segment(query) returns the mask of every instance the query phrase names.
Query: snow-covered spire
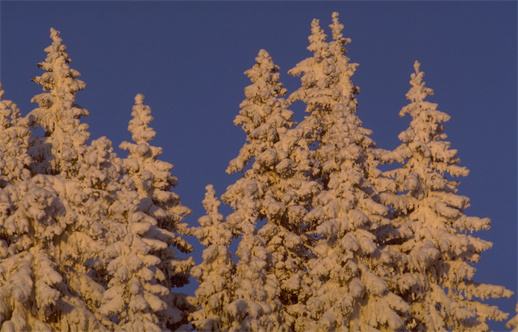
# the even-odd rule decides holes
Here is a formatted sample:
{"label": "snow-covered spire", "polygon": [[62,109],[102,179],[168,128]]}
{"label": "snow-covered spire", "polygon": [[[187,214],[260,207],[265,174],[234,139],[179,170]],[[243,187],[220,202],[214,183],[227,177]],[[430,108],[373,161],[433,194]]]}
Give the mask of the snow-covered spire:
{"label": "snow-covered spire", "polygon": [[339,22],[339,13],[337,12],[333,12],[332,15],[332,25],[331,23],[330,27],[332,30],[332,34],[333,40],[337,41],[339,40],[343,40],[343,36],[342,31],[344,27],[344,25]]}
{"label": "snow-covered spire", "polygon": [[[302,87],[290,95],[288,100],[292,103],[293,101],[305,99],[307,100],[311,99],[315,104],[319,102],[318,95],[314,97],[314,91],[322,89],[326,87],[326,76],[330,73],[332,68],[329,66],[327,60],[330,54],[328,43],[326,41],[327,37],[321,27],[320,28],[319,20],[314,19],[311,24],[311,34],[308,39],[310,43],[308,47],[309,51],[313,52],[313,56],[300,62],[293,68],[288,71],[289,74],[295,76],[301,76]],[[312,112],[310,104],[305,111]]]}
{"label": "snow-covered spire", "polygon": [[143,105],[144,97],[141,93],[135,97],[135,104],[132,109],[132,119],[130,120],[128,128],[135,143],[123,142],[120,144],[120,148],[129,152],[128,158],[124,160],[124,167],[127,172],[134,180],[141,197],[151,197],[155,200],[174,205],[178,211],[174,213],[179,219],[181,215],[190,214],[190,210],[181,206],[179,198],[169,190],[177,185],[177,178],[171,174],[173,164],[157,159],[162,153],[163,149],[149,144],[149,142],[155,135],[155,131],[148,124],[154,119],[151,115],[151,108],[147,105]]}
{"label": "snow-covered spire", "polygon": [[451,181],[452,177],[468,175],[468,170],[458,165],[460,161],[455,150],[450,148],[451,143],[446,140],[443,123],[449,120],[449,115],[438,110],[436,104],[425,101],[426,96],[432,95],[433,91],[426,87],[422,79],[424,75],[417,61],[414,66],[415,72],[411,76],[411,90],[406,94],[411,103],[401,110],[400,115],[410,114],[412,118],[409,128],[398,136],[403,143],[388,156],[388,161],[398,161],[402,166],[386,173],[395,179],[403,204],[394,207],[396,216],[392,222],[396,229],[388,243],[394,258],[395,268],[399,273],[391,280],[390,288],[411,305],[410,319],[406,321],[406,329],[417,330],[424,328],[461,330],[465,329],[488,330],[487,320],[502,320],[509,316],[497,308],[473,299],[508,297],[513,293],[503,287],[474,282],[475,269],[472,265],[478,261],[482,252],[491,248],[492,243],[470,235],[472,231],[489,230],[490,219],[486,218],[470,217],[463,213],[469,205],[469,198],[458,194],[459,181]]}
{"label": "snow-covered spire", "polygon": [[137,94],[135,98],[135,106],[133,107],[132,118],[129,123],[128,129],[131,132],[133,141],[138,144],[143,143],[148,143],[156,134],[153,128],[148,126],[151,121],[153,121],[153,117],[151,115],[151,108],[148,106],[143,104],[145,96],[141,94]]}
{"label": "snow-covered spire", "polygon": [[312,129],[318,133],[325,131],[325,126],[331,125],[325,121],[330,119],[327,115],[331,110],[329,105],[337,103],[349,108],[348,112],[356,112],[356,101],[353,96],[360,90],[352,84],[351,79],[358,64],[350,63],[349,58],[345,56],[346,52],[345,46],[351,40],[342,36],[343,25],[338,22],[338,14],[334,12],[332,25],[334,40],[325,43],[325,35],[318,24],[318,20],[314,20],[312,24],[312,32],[309,49],[314,52],[313,56],[298,63],[295,67],[288,71],[289,75],[301,76],[301,87],[289,96],[289,102],[303,101],[306,105],[306,112],[311,113],[314,118],[312,121],[319,121],[315,124],[323,127]]}
{"label": "snow-covered spire", "polygon": [[328,52],[326,40],[328,36],[324,32],[324,31],[321,27],[318,19],[313,19],[311,26],[311,34],[308,38],[310,45],[306,48],[314,53],[315,58],[324,58],[328,56]]}
{"label": "snow-covered spire", "polygon": [[[43,128],[49,136],[60,126],[71,128],[78,125],[78,121],[67,122],[66,119],[78,119],[82,116],[88,116],[88,111],[75,104],[77,92],[84,89],[86,85],[83,81],[79,80],[80,73],[69,66],[71,60],[66,51],[66,47],[59,36],[60,32],[52,28],[51,33],[52,45],[46,48],[47,56],[46,60],[37,65],[45,71],[43,75],[34,77],[33,81],[41,85],[43,90],[47,92],[34,96],[31,101],[39,104],[39,108],[30,113],[34,116],[34,121]],[[82,123],[81,128],[77,128],[83,136],[84,143],[88,138],[87,125]]]}
{"label": "snow-covered spire", "polygon": [[[412,103],[416,103],[423,102],[427,96],[433,96],[434,94],[433,90],[425,86],[425,82],[423,81],[424,73],[420,71],[420,63],[416,60],[414,64],[414,68],[415,72],[411,74],[411,78],[410,83],[412,87],[411,88],[406,95],[406,98],[412,102]],[[404,115],[404,113],[400,113],[400,117]]]}
{"label": "snow-covered spire", "polygon": [[28,113],[29,125],[36,127],[42,127],[45,131],[45,137],[34,137],[32,142],[31,155],[39,166],[33,169],[38,172],[48,172],[57,173],[72,167],[73,168],[79,157],[83,153],[86,143],[89,138],[88,125],[79,121],[82,116],[88,116],[88,111],[75,103],[77,92],[84,89],[86,84],[77,78],[81,74],[69,66],[71,60],[66,52],[66,47],[59,36],[59,31],[51,28],[52,45],[46,48],[47,56],[45,61],[40,63],[39,67],[45,71],[43,75],[34,77],[33,81],[42,86],[44,92],[33,97],[31,101],[37,103],[39,107]]}

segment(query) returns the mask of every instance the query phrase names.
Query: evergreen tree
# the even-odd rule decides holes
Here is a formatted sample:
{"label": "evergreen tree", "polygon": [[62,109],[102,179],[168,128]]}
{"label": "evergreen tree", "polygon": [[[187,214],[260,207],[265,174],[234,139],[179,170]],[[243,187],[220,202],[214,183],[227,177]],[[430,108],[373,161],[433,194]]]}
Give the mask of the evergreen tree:
{"label": "evergreen tree", "polygon": [[[444,124],[450,117],[425,99],[434,92],[426,87],[417,61],[414,66],[407,104],[399,114],[412,116],[410,127],[399,135],[402,144],[393,151],[378,149],[357,115],[359,88],[351,81],[358,64],[351,63],[345,48],[351,41],[343,36],[337,13],[333,13],[329,42],[317,19],[312,22],[308,48],[314,55],[298,63],[289,73],[301,77],[301,87],[289,96],[280,79],[279,69],[265,50],[259,50],[254,66],[245,72],[251,81],[234,122],[246,133],[246,142],[226,171],[243,175],[222,194],[222,199],[233,211],[225,218],[220,212],[220,203],[212,186],[207,186],[203,204],[206,214],[198,219],[200,226],[190,228],[182,221],[190,212],[173,190],[178,181],[171,173],[173,165],[159,159],[163,149],[152,145],[151,108],[144,104],[144,95],[136,95],[129,127],[133,140],[119,145],[129,155],[121,160],[113,151],[112,142],[106,136],[89,142],[88,126],[80,120],[89,112],[76,104],[76,94],[86,86],[74,69],[57,30],[51,29],[52,45],[46,48],[47,57],[39,66],[45,73],[32,79],[44,89],[31,100],[39,105],[24,118],[14,102],[3,99],[4,91],[0,84],[0,331],[277,331],[447,331],[488,331],[488,320],[508,320],[508,314],[484,302],[489,298],[509,297],[513,293],[501,286],[489,285],[474,281],[474,265],[492,244],[471,234],[489,228],[490,219],[464,215],[470,199],[457,193],[459,182],[452,178],[468,175],[444,133]],[[181,258],[194,250],[184,236],[194,234],[205,248],[200,264],[194,266],[193,258]],[[191,274],[200,282],[193,298],[173,290],[188,283]],[[289,108],[292,102],[305,103],[307,116],[297,125]],[[379,162],[401,164],[389,172],[380,172]],[[505,324],[516,332],[518,315]],[[237,241],[237,252],[230,252],[232,241]]]}
{"label": "evergreen tree", "polygon": [[[78,158],[86,151],[87,127],[80,124],[78,118],[88,113],[74,104],[76,92],[84,87],[84,83],[75,78],[80,74],[66,65],[70,61],[57,31],[51,28],[52,45],[46,49],[48,55],[46,61],[40,65],[46,72],[35,79],[47,92],[33,98],[40,106],[21,121],[15,111],[11,115],[12,123],[22,128],[28,126],[43,127],[46,136],[40,137],[26,133],[17,137],[11,136],[21,150],[19,161],[26,164],[32,171],[32,179],[26,169],[23,177],[24,181],[16,182],[17,175],[4,188],[12,203],[3,222],[2,232],[9,255],[2,285],[5,291],[2,301],[6,303],[2,324],[7,329],[43,329],[78,330],[103,329],[102,317],[96,316],[95,306],[103,288],[89,276],[85,263],[98,255],[99,246],[89,246],[99,234],[98,220],[86,224],[72,204],[84,198],[77,185],[77,181],[70,178],[70,174],[76,174],[79,168]],[[8,281],[20,277],[26,290],[21,292]],[[29,146],[28,152],[32,158],[24,157],[23,152]],[[14,133],[12,126],[3,133]],[[19,269],[19,264],[23,265],[24,269]],[[18,310],[21,305],[25,310]]]}
{"label": "evergreen tree", "polygon": [[195,292],[194,305],[199,309],[192,313],[190,317],[191,324],[199,331],[219,331],[228,329],[232,324],[232,315],[228,312],[230,303],[234,297],[234,286],[235,264],[232,259],[232,253],[228,250],[233,238],[229,223],[224,221],[222,216],[219,212],[220,201],[216,197],[215,191],[212,185],[208,185],[203,204],[207,214],[198,219],[200,226],[191,229],[192,234],[196,236],[205,247],[202,255],[203,261],[192,269],[191,273],[199,281],[199,286]]}
{"label": "evergreen tree", "polygon": [[101,309],[107,315],[118,314],[117,328],[130,331],[176,329],[185,324],[189,306],[183,294],[177,294],[170,291],[173,287],[180,287],[188,283],[189,271],[193,264],[192,258],[185,260],[177,257],[177,250],[187,253],[192,251],[192,247],[178,233],[185,233],[186,225],[180,223],[185,215],[190,213],[189,209],[181,205],[179,196],[169,190],[176,185],[177,179],[169,173],[173,166],[169,163],[157,159],[163,149],[149,145],[149,141],[155,136],[155,131],[147,125],[153,120],[150,107],[143,104],[144,96],[139,93],[135,98],[135,102],[129,127],[134,143],[122,142],[121,148],[129,151],[129,157],[122,161],[124,168],[124,185],[117,193],[117,199],[111,209],[121,223],[122,233],[108,248],[107,255],[112,259],[108,266],[108,272],[111,277],[105,297],[105,303]]}
{"label": "evergreen tree", "polygon": [[473,281],[476,269],[472,266],[480,259],[480,253],[492,247],[491,243],[470,235],[472,231],[489,230],[490,219],[486,218],[470,217],[463,213],[469,205],[469,198],[458,194],[459,183],[451,178],[468,175],[468,169],[460,166],[456,150],[450,148],[451,143],[447,141],[443,123],[449,120],[450,116],[436,109],[438,105],[424,100],[433,94],[433,90],[426,87],[422,79],[425,74],[419,70],[420,64],[416,61],[410,82],[412,86],[406,96],[410,103],[401,110],[400,117],[409,114],[412,118],[410,127],[399,135],[402,144],[392,152],[383,156],[386,162],[400,162],[402,166],[388,173],[396,179],[397,186],[406,204],[398,208],[393,222],[397,229],[397,235],[387,241],[395,252],[398,264],[392,289],[397,293],[412,307],[405,327],[410,330],[467,330],[480,331],[488,329],[487,320],[503,320],[508,316],[495,307],[479,301],[489,298],[508,297],[513,293],[503,287],[485,284]]}
{"label": "evergreen tree", "polygon": [[[45,49],[48,54],[46,61],[40,64],[45,73],[34,79],[46,91],[34,97],[39,106],[23,119],[14,103],[0,99],[0,164],[4,166],[0,174],[0,258],[0,323],[2,331],[36,330],[41,331],[61,330],[65,331],[118,330],[135,331],[185,328],[190,307],[184,295],[171,292],[172,287],[180,287],[187,283],[193,259],[178,259],[176,249],[187,253],[193,249],[181,236],[187,227],[180,222],[189,210],[181,205],[179,196],[169,190],[177,181],[170,173],[172,165],[157,159],[162,150],[147,143],[155,134],[147,125],[151,119],[149,107],[142,105],[143,96],[138,94],[130,129],[137,144],[123,142],[122,147],[130,151],[129,159],[122,160],[115,155],[110,141],[105,136],[88,144],[88,125],[80,123],[80,118],[89,112],[75,104],[76,93],[86,85],[78,79],[79,73],[68,66],[70,60],[57,30],[51,29],[52,45]],[[42,137],[29,131],[30,126],[43,129]]]}
{"label": "evergreen tree", "polygon": [[[233,293],[234,297],[228,307],[236,323],[227,327],[234,330],[280,330],[287,329],[290,323],[285,323],[282,285],[290,278],[290,274],[299,270],[300,258],[297,249],[303,242],[295,240],[297,226],[289,223],[287,217],[292,209],[281,201],[287,188],[286,179],[291,177],[299,162],[293,155],[298,147],[293,147],[294,137],[288,137],[288,128],[292,126],[292,112],[287,109],[287,103],[283,96],[287,93],[279,81],[278,68],[266,51],[261,50],[256,58],[256,64],[244,73],[253,81],[245,90],[246,99],[240,104],[241,110],[233,123],[241,126],[247,135],[247,141],[236,158],[230,162],[227,172],[231,173],[239,171],[244,172],[243,177],[229,187],[222,197],[224,202],[230,205],[234,211],[226,218],[235,237],[240,239],[237,252],[236,279]],[[283,239],[291,239],[286,246],[279,245]],[[261,220],[266,220],[263,226]]]}
{"label": "evergreen tree", "polygon": [[52,45],[46,48],[47,56],[46,60],[37,65],[45,71],[43,75],[35,77],[33,81],[41,85],[45,92],[34,96],[31,101],[38,103],[39,107],[29,113],[29,124],[35,127],[41,127],[46,132],[43,137],[34,136],[31,146],[30,152],[33,159],[33,171],[39,173],[56,174],[61,172],[65,173],[72,172],[78,167],[77,162],[78,155],[84,151],[89,136],[87,123],[80,123],[80,117],[89,115],[88,111],[75,103],[77,92],[84,89],[86,84],[77,78],[81,74],[68,66],[71,60],[66,52],[66,47],[59,36],[59,31],[51,28]]}
{"label": "evergreen tree", "polygon": [[31,163],[31,159],[27,152],[31,135],[27,122],[22,116],[18,107],[15,103],[9,100],[3,100],[3,96],[5,92],[0,84],[0,179],[0,187],[4,187],[8,184],[13,184],[30,178],[29,166]]}
{"label": "evergreen tree", "polygon": [[[247,135],[247,142],[238,155],[230,164],[227,172],[243,171],[244,175],[236,184],[229,187],[223,197],[224,201],[231,204],[235,212],[228,217],[229,221],[243,222],[247,215],[253,214],[252,221],[255,217],[266,222],[255,232],[249,224],[242,225],[239,231],[243,236],[238,253],[246,253],[247,258],[242,262],[242,266],[248,265],[248,248],[258,246],[256,250],[267,263],[265,269],[269,271],[264,283],[270,298],[274,299],[269,306],[279,316],[274,319],[274,327],[293,329],[296,317],[301,310],[299,297],[304,298],[309,290],[302,281],[305,276],[307,257],[307,251],[304,247],[301,218],[307,211],[307,199],[315,190],[317,183],[304,175],[311,168],[308,162],[309,152],[303,132],[293,129],[292,111],[288,110],[288,103],[284,97],[287,91],[279,81],[279,69],[266,51],[261,50],[256,58],[257,64],[245,73],[253,83],[245,89],[246,98],[241,104],[241,110],[234,123],[240,124]],[[250,164],[249,168],[245,170],[245,164]]]}
{"label": "evergreen tree", "polygon": [[314,168],[312,176],[322,185],[319,192],[311,201],[311,210],[304,219],[312,255],[308,271],[311,281],[312,296],[305,303],[310,316],[299,330],[363,330],[371,328],[391,330],[403,329],[404,325],[400,316],[409,308],[401,299],[389,290],[387,281],[390,277],[390,256],[386,249],[379,246],[376,235],[377,230],[382,224],[387,223],[388,208],[381,203],[379,192],[392,182],[381,178],[373,151],[375,144],[369,136],[371,131],[361,127],[362,123],[356,115],[357,103],[354,96],[359,90],[350,80],[357,65],[349,63],[344,46],[351,42],[342,35],[343,25],[338,22],[338,14],[334,13],[331,27],[333,40],[326,43],[326,37],[317,20],[313,21],[309,49],[314,55],[298,64],[289,73],[293,75],[302,75],[302,87],[290,96],[291,101],[303,100],[309,115],[298,125],[309,133]]}

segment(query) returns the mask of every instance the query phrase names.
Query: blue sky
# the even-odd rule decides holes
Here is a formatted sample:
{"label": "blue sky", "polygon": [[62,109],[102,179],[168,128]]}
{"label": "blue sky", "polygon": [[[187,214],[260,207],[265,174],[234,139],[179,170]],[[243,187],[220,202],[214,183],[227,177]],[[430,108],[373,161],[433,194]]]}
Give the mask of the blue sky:
{"label": "blue sky", "polygon": [[[428,86],[436,91],[431,100],[452,117],[445,127],[453,148],[458,149],[462,164],[471,170],[470,175],[461,180],[460,193],[471,198],[471,206],[465,214],[492,218],[492,229],[478,235],[494,243],[494,247],[483,255],[477,266],[477,281],[504,285],[517,292],[517,6],[513,1],[501,2],[227,2],[107,1],[103,2],[25,1],[1,1],[1,26],[0,79],[6,91],[5,98],[15,101],[26,115],[35,105],[29,101],[41,88],[29,80],[42,72],[35,65],[45,59],[44,48],[50,44],[49,27],[60,30],[75,69],[80,72],[88,88],[78,94],[78,103],[89,110],[91,115],[83,121],[89,124],[92,138],[107,136],[116,145],[130,138],[127,128],[134,96],[143,92],[156,120],[151,124],[158,132],[153,144],[165,148],[162,158],[174,164],[173,174],[180,179],[176,191],[194,214],[186,219],[192,226],[203,213],[201,202],[206,184],[214,184],[219,195],[238,177],[224,173],[228,162],[236,156],[244,141],[244,133],[232,124],[244,96],[243,88],[251,83],[242,73],[254,64],[254,59],[261,47],[266,49],[281,68],[281,80],[291,93],[299,86],[299,79],[287,75],[287,71],[311,54],[306,50],[311,20],[318,17],[327,33],[332,11],[338,11],[345,27],[344,35],[353,39],[348,48],[350,60],[360,65],[352,81],[361,88],[358,115],[366,127],[374,131],[373,137],[379,147],[390,149],[398,145],[397,135],[408,126],[409,118],[399,118],[398,112],[407,102],[405,98],[414,61],[419,59]],[[500,300],[493,302],[509,312],[514,311],[516,296],[510,300]],[[300,105],[293,105],[299,119],[304,115]],[[495,330],[503,329],[503,324],[493,324]]]}

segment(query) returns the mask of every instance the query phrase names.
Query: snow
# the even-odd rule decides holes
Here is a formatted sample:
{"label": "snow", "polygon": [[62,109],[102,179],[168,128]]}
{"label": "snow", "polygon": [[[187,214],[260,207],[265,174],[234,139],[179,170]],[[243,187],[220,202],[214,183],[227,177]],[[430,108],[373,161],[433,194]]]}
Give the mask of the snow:
{"label": "snow", "polygon": [[[14,102],[3,99],[4,91],[0,84],[0,330],[5,331],[99,330],[154,331],[176,330],[277,331],[488,330],[487,320],[507,320],[509,315],[483,301],[513,295],[505,287],[477,282],[475,264],[492,245],[471,232],[489,229],[490,219],[465,215],[470,199],[458,193],[458,183],[451,178],[469,175],[446,136],[444,124],[451,117],[426,100],[434,91],[425,85],[419,63],[415,61],[406,105],[398,114],[411,116],[409,127],[399,135],[402,144],[392,151],[376,148],[369,129],[363,127],[357,112],[359,88],[351,80],[358,65],[349,61],[345,47],[352,41],[344,36],[338,13],[333,13],[329,40],[318,20],[312,20],[308,49],[312,55],[287,72],[300,78],[301,86],[289,95],[280,80],[280,70],[266,50],[259,50],[253,66],[244,73],[252,83],[244,89],[244,98],[233,124],[242,128],[247,138],[226,171],[241,174],[218,199],[213,186],[208,184],[203,202],[205,213],[192,228],[182,221],[190,212],[173,190],[179,180],[172,174],[173,164],[159,159],[164,149],[149,144],[157,133],[150,127],[153,117],[143,94],[136,94],[128,127],[132,141],[118,145],[128,156],[120,158],[113,151],[112,142],[104,136],[89,143],[88,126],[80,120],[90,113],[76,103],[76,94],[86,87],[71,62],[57,30],[51,29],[52,45],[46,48],[47,57],[40,65],[44,74],[33,79],[44,91],[31,99],[38,106],[24,117]],[[196,237],[204,247],[202,261],[195,265],[187,235]],[[193,297],[174,292],[193,276],[199,285]],[[296,124],[290,104],[299,101],[306,105],[306,116]],[[232,210],[226,217],[220,213],[222,201]],[[517,315],[507,325],[517,331]],[[382,171],[379,163],[391,164],[389,171]]]}
{"label": "snow", "polygon": [[[415,320],[409,327],[432,326],[438,329],[450,329],[457,330],[470,328],[483,330],[487,329],[486,319],[504,320],[508,315],[487,304],[474,300],[473,295],[482,300],[492,297],[509,297],[512,293],[502,287],[473,282],[476,269],[469,264],[478,261],[480,252],[487,250],[491,247],[491,243],[466,234],[466,231],[489,228],[490,219],[486,218],[467,217],[463,210],[468,207],[469,198],[457,194],[458,182],[449,181],[445,175],[446,171],[452,177],[468,175],[468,169],[458,166],[460,160],[457,156],[457,150],[450,148],[451,143],[446,141],[443,123],[450,119],[449,115],[437,110],[437,104],[426,102],[425,97],[433,95],[433,90],[426,87],[422,80],[424,75],[420,70],[420,64],[416,61],[414,65],[415,72],[411,75],[411,88],[406,96],[410,103],[401,110],[400,117],[409,114],[412,118],[410,127],[399,135],[403,145],[388,153],[385,162],[396,162],[402,165],[389,172],[398,185],[397,190],[406,197],[402,205],[394,206],[399,215],[393,222],[401,228],[411,224],[412,235],[405,235],[404,241],[400,246],[401,254],[399,260],[406,263],[408,272],[398,277],[398,285],[406,296],[404,300],[411,305]],[[408,232],[402,228],[402,234]],[[436,311],[437,306],[443,309]]]}

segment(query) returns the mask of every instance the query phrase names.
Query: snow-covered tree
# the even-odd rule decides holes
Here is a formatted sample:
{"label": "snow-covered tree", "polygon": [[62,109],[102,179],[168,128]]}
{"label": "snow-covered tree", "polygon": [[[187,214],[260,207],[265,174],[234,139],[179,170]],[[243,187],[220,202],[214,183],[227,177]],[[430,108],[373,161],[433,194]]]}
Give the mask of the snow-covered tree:
{"label": "snow-covered tree", "polygon": [[[434,93],[425,86],[417,61],[407,96],[410,102],[399,114],[412,116],[410,127],[399,135],[402,144],[393,151],[378,149],[357,114],[359,88],[351,81],[357,66],[347,56],[348,37],[344,39],[338,13],[332,13],[331,41],[316,19],[312,22],[308,49],[314,55],[298,63],[288,74],[301,77],[301,87],[289,95],[280,80],[279,70],[266,50],[259,50],[254,66],[245,72],[251,81],[233,124],[242,127],[247,140],[227,169],[227,173],[241,173],[241,177],[227,188],[219,201],[212,185],[207,186],[203,205],[206,211],[196,227],[188,227],[183,218],[192,212],[181,203],[170,163],[159,159],[163,149],[152,145],[151,108],[144,104],[144,95],[136,95],[129,127],[133,142],[122,142],[119,147],[128,152],[127,158],[118,158],[109,139],[104,137],[89,142],[88,126],[80,120],[89,112],[76,104],[76,94],[86,86],[74,69],[58,31],[51,29],[52,45],[46,48],[47,58],[38,65],[45,73],[32,79],[44,89],[31,100],[39,105],[24,118],[14,102],[3,99],[4,91],[0,84],[0,331],[379,331],[444,331],[449,330],[488,331],[488,320],[508,320],[508,314],[484,302],[489,298],[509,297],[513,293],[503,287],[476,282],[474,265],[492,245],[471,233],[489,229],[490,219],[464,215],[470,199],[457,193],[459,183],[452,178],[468,174],[444,134],[444,124],[450,117],[424,98]],[[198,266],[188,254],[194,249],[186,240],[187,235],[196,236],[205,248]],[[174,290],[188,283],[192,274],[200,284],[193,297]],[[305,105],[307,116],[296,124],[289,106],[296,101]],[[400,164],[385,172],[379,170],[379,162]],[[233,210],[226,218],[220,212],[221,201]],[[518,316],[512,317],[505,326],[517,330]]]}
{"label": "snow-covered tree", "polygon": [[0,187],[4,187],[8,184],[13,184],[19,181],[30,179],[30,173],[29,166],[31,163],[31,159],[27,152],[31,135],[27,122],[22,116],[17,105],[13,101],[2,99],[5,92],[0,83],[0,177]]}
{"label": "snow-covered tree", "polygon": [[220,202],[217,198],[213,185],[208,185],[203,204],[207,214],[198,219],[200,226],[191,229],[192,234],[196,236],[205,247],[202,255],[203,261],[192,269],[191,274],[198,279],[199,286],[195,292],[194,306],[198,309],[190,315],[191,324],[199,331],[219,331],[228,329],[232,324],[232,317],[228,311],[230,303],[234,297],[234,284],[235,264],[232,258],[232,253],[228,250],[233,238],[229,223],[223,221],[223,217],[219,212]]}
{"label": "snow-covered tree", "polygon": [[[300,310],[300,303],[309,290],[303,283],[308,255],[304,246],[302,217],[307,211],[309,198],[316,191],[317,183],[306,175],[310,169],[309,158],[309,149],[303,132],[294,129],[293,112],[288,109],[288,102],[284,97],[287,91],[279,81],[279,69],[266,51],[261,50],[256,58],[257,64],[245,73],[253,83],[245,89],[246,98],[241,104],[241,110],[234,123],[241,126],[247,135],[247,143],[241,150],[237,158],[231,161],[227,172],[244,171],[244,176],[234,185],[229,187],[223,197],[226,202],[231,204],[236,211],[227,220],[241,222],[245,220],[241,214],[251,214],[251,204],[256,204],[254,217],[265,221],[264,225],[257,229],[258,238],[250,228],[243,228],[242,233],[249,233],[240,244],[246,247],[245,238],[251,240],[251,244],[264,246],[267,255],[261,259],[267,258],[270,275],[267,279],[273,298],[278,298],[283,308],[280,313],[284,324],[290,329],[294,328],[295,318]],[[272,304],[274,308],[280,305],[277,300]],[[245,170],[245,164],[250,164],[249,168]]]}
{"label": "snow-covered tree", "polygon": [[[3,160],[11,165],[10,156],[18,155],[18,170],[13,169],[12,175],[4,189],[10,203],[2,222],[1,231],[7,255],[2,277],[2,301],[6,301],[1,324],[7,329],[42,329],[79,330],[102,329],[102,317],[96,316],[95,304],[100,298],[102,287],[89,276],[85,263],[98,255],[99,246],[91,246],[93,233],[99,233],[98,221],[87,223],[76,208],[83,205],[85,197],[79,188],[77,179],[72,180],[70,174],[77,174],[80,167],[79,159],[86,150],[87,126],[79,123],[78,117],[88,113],[74,104],[76,92],[84,87],[84,83],[76,79],[79,74],[66,64],[70,61],[57,31],[51,29],[52,45],[46,49],[48,55],[46,61],[40,64],[46,73],[34,79],[47,91],[32,100],[38,102],[40,107],[33,111],[25,118],[21,118],[15,108],[11,104],[11,123],[3,128],[2,134],[12,138],[6,147],[17,145],[17,149],[9,149]],[[29,125],[34,127],[43,126],[44,136],[31,135],[27,131]],[[24,282],[12,282],[13,278],[18,278]],[[24,268],[19,270],[19,264],[23,264]]]}
{"label": "snow-covered tree", "polygon": [[171,191],[171,187],[176,186],[177,179],[170,174],[173,165],[158,159],[163,149],[149,145],[149,141],[155,136],[155,131],[147,125],[153,120],[150,107],[143,104],[144,96],[139,93],[135,98],[135,102],[129,127],[134,143],[122,142],[121,149],[130,151],[128,157],[122,161],[124,172],[124,185],[116,194],[116,200],[110,209],[120,222],[121,236],[108,246],[105,254],[112,259],[107,267],[110,278],[101,311],[107,315],[116,315],[117,329],[129,331],[161,331],[165,329],[177,329],[187,322],[188,305],[185,295],[170,292],[173,287],[180,287],[188,283],[189,271],[193,264],[192,258],[182,259],[178,257],[177,250],[187,253],[193,249],[180,235],[185,232],[186,225],[180,223],[185,215],[190,213],[189,209],[181,205],[179,196]]}
{"label": "snow-covered tree", "polygon": [[364,128],[356,114],[357,102],[354,96],[360,90],[352,83],[351,78],[357,65],[349,62],[345,47],[350,41],[342,36],[343,25],[339,23],[338,13],[334,13],[331,26],[333,41],[326,42],[327,37],[316,19],[313,23],[309,49],[314,56],[299,63],[288,73],[301,76],[302,86],[289,97],[291,101],[303,100],[309,114],[297,127],[308,133],[312,150],[313,177],[321,184],[320,190],[311,201],[311,210],[304,217],[305,224],[312,255],[308,271],[312,293],[305,306],[309,315],[297,329],[302,330],[366,330],[374,328],[384,330],[397,330],[405,328],[401,317],[409,307],[397,296],[388,289],[390,255],[377,241],[376,232],[381,225],[387,223],[388,208],[381,203],[380,194],[392,181],[382,178],[372,150],[376,146],[370,137],[371,131]]}
{"label": "snow-covered tree", "polygon": [[59,31],[51,28],[52,45],[46,48],[47,56],[46,60],[37,65],[45,71],[43,75],[35,77],[33,81],[39,84],[45,92],[35,96],[31,101],[38,103],[39,107],[33,110],[28,116],[30,125],[43,128],[46,134],[42,137],[34,136],[31,145],[30,153],[33,160],[33,171],[40,173],[48,173],[52,174],[72,172],[71,177],[78,166],[77,158],[84,150],[89,136],[87,123],[80,123],[80,117],[89,115],[88,111],[75,103],[77,92],[84,89],[86,84],[77,78],[81,74],[69,66],[71,60],[66,51],[66,47],[59,36]]}
{"label": "snow-covered tree", "polygon": [[451,143],[447,141],[443,123],[449,120],[450,116],[437,109],[437,104],[425,101],[425,97],[433,95],[433,90],[425,86],[423,79],[424,73],[419,70],[420,64],[416,61],[414,65],[415,72],[411,76],[411,87],[406,96],[410,103],[401,110],[400,116],[411,115],[410,127],[399,135],[402,144],[390,153],[386,153],[383,158],[387,162],[399,162],[402,166],[387,173],[396,180],[398,189],[406,204],[396,208],[396,213],[393,222],[396,228],[395,236],[387,240],[393,250],[397,264],[391,288],[411,306],[409,319],[405,322],[408,330],[466,330],[480,331],[488,329],[487,320],[502,320],[509,316],[496,307],[479,301],[489,298],[508,297],[513,293],[503,287],[480,283],[473,280],[476,270],[473,266],[480,258],[480,253],[491,248],[492,244],[470,234],[474,232],[489,229],[490,219],[466,216],[463,211],[469,206],[469,198],[458,194],[458,183],[453,177],[466,176],[469,170],[458,165],[460,160],[455,149],[451,149]]}
{"label": "snow-covered tree", "polygon": [[247,136],[247,142],[240,151],[238,156],[230,162],[227,172],[244,172],[243,177],[229,187],[222,197],[224,202],[230,205],[234,211],[225,219],[234,236],[239,239],[233,296],[228,307],[229,313],[234,317],[235,323],[226,328],[237,330],[282,330],[288,328],[283,307],[285,295],[282,290],[282,285],[290,276],[286,265],[291,264],[294,272],[301,269],[294,264],[301,263],[300,255],[303,251],[297,253],[296,247],[300,247],[303,241],[290,241],[287,246],[279,246],[284,238],[297,237],[297,225],[291,224],[287,218],[290,208],[281,201],[287,190],[286,179],[291,177],[303,161],[294,158],[305,159],[302,154],[297,154],[298,149],[295,138],[287,133],[292,124],[292,112],[287,109],[287,101],[282,97],[287,93],[279,79],[279,69],[266,51],[260,50],[256,59],[256,64],[245,73],[253,83],[245,89],[245,100],[240,104],[241,109],[233,124],[241,125]]}
{"label": "snow-covered tree", "polygon": [[155,248],[156,254],[161,260],[160,267],[166,275],[167,288],[180,287],[188,283],[189,271],[194,263],[192,259],[181,259],[177,256],[177,252],[190,253],[193,247],[181,236],[187,233],[187,225],[182,222],[185,216],[191,214],[191,210],[181,204],[180,197],[171,190],[177,185],[177,178],[170,173],[174,165],[158,159],[164,149],[148,144],[155,135],[155,131],[147,125],[153,120],[150,107],[143,104],[144,96],[139,93],[135,98],[135,102],[129,127],[134,143],[124,142],[120,145],[121,149],[129,151],[128,159],[123,160],[124,170],[135,185],[139,195],[141,211],[155,219],[158,223],[147,236],[167,243],[167,248]]}
{"label": "snow-covered tree", "polygon": [[[45,49],[48,54],[46,61],[39,64],[45,73],[34,79],[46,91],[31,99],[40,106],[23,118],[13,102],[0,99],[0,184],[0,325],[2,331],[36,330],[41,331],[61,330],[65,331],[120,330],[130,331],[153,330],[174,330],[185,326],[190,308],[185,295],[172,292],[172,287],[180,287],[188,282],[192,259],[177,258],[177,251],[190,252],[193,248],[181,237],[187,226],[180,221],[191,211],[181,205],[179,196],[170,190],[177,182],[170,172],[172,165],[157,159],[162,150],[147,143],[156,133],[146,125],[152,120],[149,107],[142,105],[143,95],[137,96],[130,128],[135,144],[124,142],[121,147],[130,151],[130,156],[123,161],[114,154],[111,141],[104,136],[88,144],[88,126],[80,122],[80,118],[89,112],[75,104],[77,92],[86,86],[78,79],[79,73],[69,67],[70,60],[57,30],[51,29],[52,45]],[[31,133],[30,127],[43,129],[43,135],[37,130]]]}

